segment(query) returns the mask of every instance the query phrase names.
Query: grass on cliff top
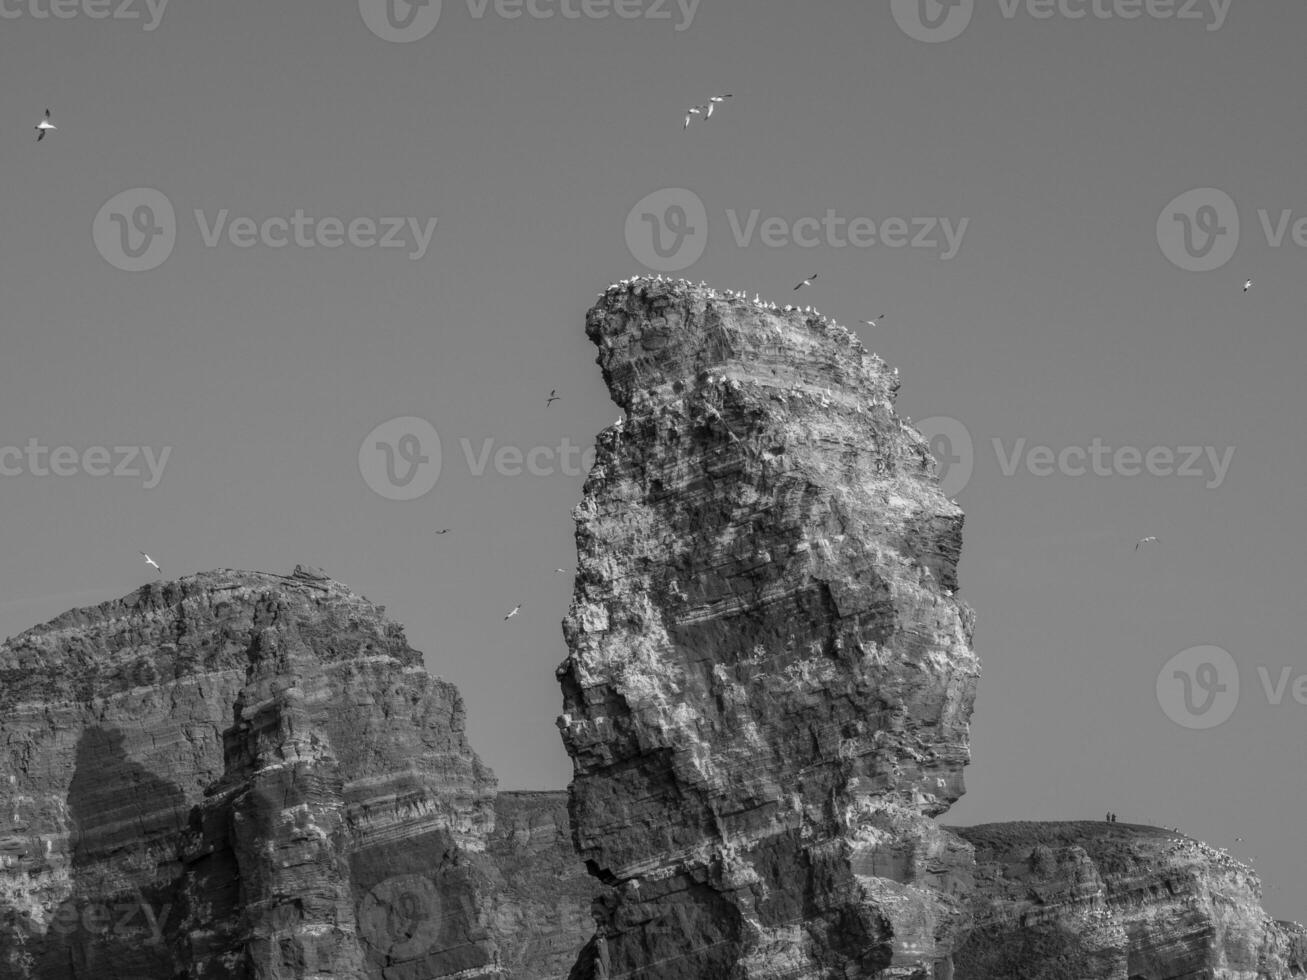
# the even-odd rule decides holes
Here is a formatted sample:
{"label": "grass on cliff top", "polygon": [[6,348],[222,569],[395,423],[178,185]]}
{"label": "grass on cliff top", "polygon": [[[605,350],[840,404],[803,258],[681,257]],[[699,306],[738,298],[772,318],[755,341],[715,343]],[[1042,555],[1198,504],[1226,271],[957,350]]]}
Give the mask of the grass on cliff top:
{"label": "grass on cliff top", "polygon": [[1043,845],[1054,848],[1076,845],[1126,843],[1142,840],[1167,839],[1178,839],[1186,836],[1155,826],[1082,820],[1078,821],[1021,821],[985,824],[969,827],[948,826],[944,828],[969,841],[979,851],[1000,852]]}

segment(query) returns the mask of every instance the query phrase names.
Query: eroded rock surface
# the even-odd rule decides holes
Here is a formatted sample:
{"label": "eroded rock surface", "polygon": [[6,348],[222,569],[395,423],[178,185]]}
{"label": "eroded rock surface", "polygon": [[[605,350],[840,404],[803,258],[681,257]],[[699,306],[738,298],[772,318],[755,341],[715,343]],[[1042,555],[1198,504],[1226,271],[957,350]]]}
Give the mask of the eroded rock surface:
{"label": "eroded rock surface", "polygon": [[954,980],[994,980],[1006,977],[1045,980],[1281,980],[1307,976],[1307,933],[1300,924],[1273,921],[1262,910],[1260,879],[1252,868],[1197,840],[1153,827],[1097,822],[995,824],[951,829],[974,845],[977,863],[973,930],[956,954]]}
{"label": "eroded rock surface", "polygon": [[898,381],[849,331],[816,314],[773,309],[707,288],[645,278],[611,287],[586,318],[611,395],[627,416],[602,434],[577,517],[578,585],[564,628],[571,656],[559,667],[565,711],[558,724],[577,769],[569,797],[576,845],[593,874],[612,887],[600,906],[597,934],[576,965],[575,977],[708,978],[928,977],[943,969],[967,922],[971,847],[930,820],[960,797],[979,663],[971,648],[973,614],[955,595],[963,513],[939,492],[928,445],[892,409]]}
{"label": "eroded rock surface", "polygon": [[[571,856],[572,891],[556,891],[552,916],[541,919],[522,890],[552,874],[560,860],[557,806],[506,799],[510,837],[496,836],[495,779],[465,741],[463,700],[453,686],[428,674],[400,628],[376,606],[320,573],[298,567],[291,577],[225,570],[147,586],[123,600],[72,612],[0,646],[0,869],[0,979],[157,980],[237,978],[385,978],[389,980],[490,976],[529,980],[561,976],[589,930],[554,935],[588,915],[589,897],[575,894],[584,868]],[[508,883],[500,873],[496,855],[512,862]],[[513,906],[523,914],[505,926]]]}

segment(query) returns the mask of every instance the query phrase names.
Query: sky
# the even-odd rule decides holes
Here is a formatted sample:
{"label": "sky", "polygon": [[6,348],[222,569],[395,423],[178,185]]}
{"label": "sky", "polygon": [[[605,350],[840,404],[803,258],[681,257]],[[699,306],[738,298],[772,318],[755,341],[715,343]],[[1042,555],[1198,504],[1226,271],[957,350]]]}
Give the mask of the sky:
{"label": "sky", "polygon": [[[572,771],[555,726],[575,549],[572,517],[594,435],[617,418],[583,330],[584,312],[612,280],[660,270],[787,303],[798,279],[820,273],[802,299],[852,328],[901,375],[900,406],[938,450],[943,486],[967,511],[959,595],[976,609],[981,675],[965,794],[944,822],[1098,818],[1179,827],[1257,866],[1273,916],[1307,921],[1307,859],[1291,815],[1303,809],[1307,658],[1299,619],[1307,562],[1303,516],[1307,263],[1301,98],[1307,7],[1220,0],[894,1],[668,0],[446,0],[412,8],[403,0],[226,0],[0,0],[0,637],[135,589],[155,575],[136,552],[149,551],[169,579],[221,567],[285,572],[309,563],[382,605],[467,702],[469,740],[507,788],[565,788]],[[711,118],[683,124],[686,108],[726,92]],[[38,143],[33,129],[48,106],[57,129]]]}

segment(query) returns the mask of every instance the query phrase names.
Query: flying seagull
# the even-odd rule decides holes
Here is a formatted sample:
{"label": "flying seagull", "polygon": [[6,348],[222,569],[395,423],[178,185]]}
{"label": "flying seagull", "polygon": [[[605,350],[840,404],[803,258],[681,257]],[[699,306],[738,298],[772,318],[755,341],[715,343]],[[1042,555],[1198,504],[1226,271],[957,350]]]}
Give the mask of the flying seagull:
{"label": "flying seagull", "polygon": [[813,274],[794,287],[795,291],[808,285],[818,278],[818,274]]}
{"label": "flying seagull", "polygon": [[515,616],[516,616],[521,608],[521,603],[512,609],[503,619],[507,620]]}
{"label": "flying seagull", "polygon": [[556,393],[556,389],[552,389],[547,400],[546,407],[548,407],[556,400],[560,400]]}
{"label": "flying seagull", "polygon": [[450,532],[451,528],[444,528],[435,532],[438,535],[442,535],[446,534]]}
{"label": "flying seagull", "polygon": [[684,129],[688,129],[691,120],[694,115],[698,115],[703,113],[703,106],[694,106],[687,110],[687,114],[685,118]]}
{"label": "flying seagull", "polygon": [[563,568],[555,568],[554,571],[556,573],[564,573],[567,571]]}
{"label": "flying seagull", "polygon": [[1135,549],[1137,552],[1142,544],[1153,542],[1160,543],[1158,538],[1155,536],[1142,537],[1136,544]]}
{"label": "flying seagull", "polygon": [[45,111],[44,118],[34,127],[38,133],[37,140],[39,143],[46,135],[47,131],[58,128],[50,122],[51,111],[47,108]]}
{"label": "flying seagull", "polygon": [[721,103],[726,99],[733,97],[732,94],[727,94],[719,95],[710,97],[709,103],[707,105],[708,111],[705,118],[710,118],[715,107],[715,104]]}
{"label": "flying seagull", "polygon": [[149,555],[142,551],[138,552],[141,554],[147,564],[155,567],[157,572],[161,573],[161,568]]}
{"label": "flying seagull", "polygon": [[1250,278],[1245,281],[1243,288],[1244,293],[1248,292],[1253,286],[1253,279]]}
{"label": "flying seagull", "polygon": [[869,325],[873,327],[877,327],[880,320],[882,320],[888,315],[882,314],[873,319],[859,321],[865,324]]}

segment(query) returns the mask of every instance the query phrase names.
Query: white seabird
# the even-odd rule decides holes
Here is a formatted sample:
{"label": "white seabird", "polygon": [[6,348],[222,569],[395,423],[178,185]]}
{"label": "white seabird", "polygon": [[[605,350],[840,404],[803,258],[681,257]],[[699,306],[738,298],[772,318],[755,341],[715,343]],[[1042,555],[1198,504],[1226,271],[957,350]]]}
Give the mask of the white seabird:
{"label": "white seabird", "polygon": [[1138,540],[1135,546],[1135,550],[1138,551],[1141,545],[1152,542],[1159,543],[1159,539],[1155,536],[1147,536]]}
{"label": "white seabird", "polygon": [[512,609],[503,619],[507,620],[515,616],[516,616],[522,607],[520,603]]}
{"label": "white seabird", "polygon": [[888,315],[882,314],[873,319],[859,321],[873,327],[877,327],[880,320],[882,320]]}
{"label": "white seabird", "polygon": [[44,118],[34,127],[38,133],[37,140],[39,142],[45,137],[48,131],[58,129],[50,120],[51,114],[48,108],[45,111]]}
{"label": "white seabird", "polygon": [[724,94],[710,97],[709,103],[707,105],[708,111],[705,118],[710,118],[714,109],[716,104],[722,103],[726,99],[733,97],[731,94]]}
{"label": "white seabird", "polygon": [[1245,281],[1243,288],[1244,293],[1248,292],[1253,286],[1253,279],[1250,278]]}
{"label": "white seabird", "polygon": [[153,566],[161,575],[161,568],[149,555],[142,551],[138,552],[141,554],[147,564]]}
{"label": "white seabird", "polygon": [[818,278],[818,274],[812,274],[794,287],[795,291],[805,286],[809,285]]}
{"label": "white seabird", "polygon": [[547,399],[546,407],[548,407],[556,400],[560,400],[556,393],[556,389],[552,389]]}

